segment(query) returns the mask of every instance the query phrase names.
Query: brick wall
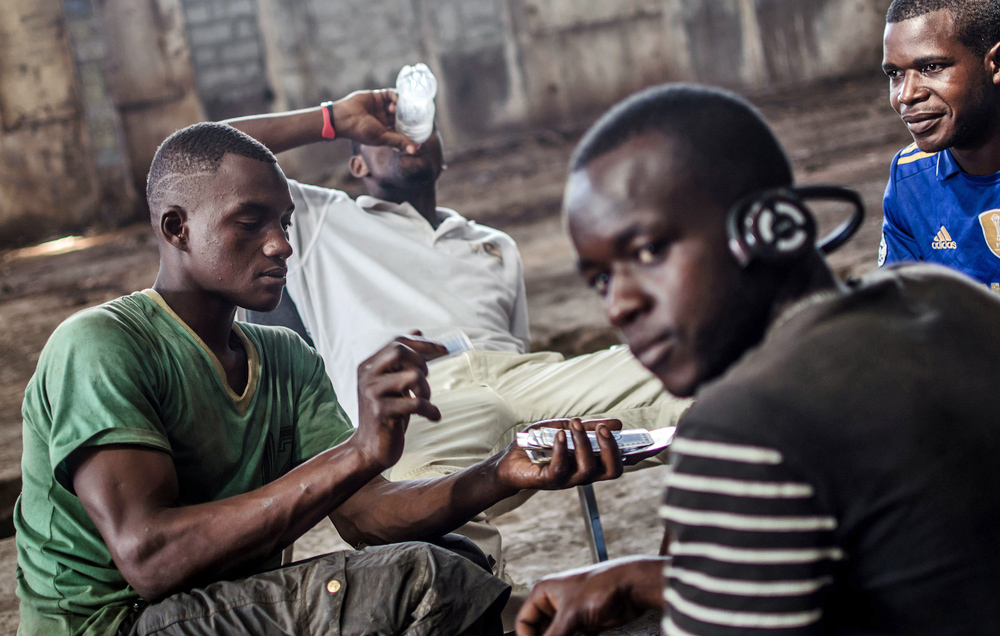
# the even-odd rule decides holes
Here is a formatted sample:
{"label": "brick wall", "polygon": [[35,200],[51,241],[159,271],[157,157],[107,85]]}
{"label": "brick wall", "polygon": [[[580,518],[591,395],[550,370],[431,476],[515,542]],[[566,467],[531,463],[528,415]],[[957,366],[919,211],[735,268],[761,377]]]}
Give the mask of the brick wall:
{"label": "brick wall", "polygon": [[390,84],[401,64],[425,60],[440,78],[439,125],[454,142],[475,144],[492,135],[533,126],[577,127],[622,97],[651,84],[671,80],[693,80],[752,90],[804,84],[818,79],[878,70],[884,13],[889,0],[462,0],[257,0],[266,59],[278,107],[304,107],[358,88]]}
{"label": "brick wall", "polygon": [[100,193],[97,199],[93,219],[115,223],[135,217],[138,211],[136,193],[131,180],[130,162],[125,150],[125,140],[120,118],[105,79],[105,68],[107,51],[102,22],[94,4],[95,0],[63,0],[64,12],[70,44],[76,63],[83,119],[90,141],[91,154],[97,175]]}
{"label": "brick wall", "polygon": [[[446,137],[457,144],[489,134],[503,117],[510,118],[511,104],[519,104],[519,68],[512,63],[514,42],[507,17],[507,0],[338,0],[258,0],[269,74],[275,94],[275,109],[291,109],[311,106],[327,99],[339,98],[353,90],[393,85],[400,67],[423,60],[433,69],[439,80],[438,125]],[[321,180],[342,169],[343,149],[317,146],[282,158],[291,173],[306,179]],[[520,112],[515,109],[514,117],[521,125]]]}
{"label": "brick wall", "polygon": [[271,77],[280,77],[280,83],[274,87],[290,108],[309,106],[326,99],[341,97],[352,90],[390,84],[401,66],[426,57],[425,43],[421,28],[420,3],[409,0],[341,0],[335,3],[324,0],[268,0],[262,3],[263,18],[271,22],[270,33],[274,35],[268,62],[275,69]]}
{"label": "brick wall", "polygon": [[65,25],[60,0],[0,0],[0,242],[8,244],[45,236],[49,228],[76,229],[86,222],[99,191],[81,110],[80,93],[73,56],[65,36]]}
{"label": "brick wall", "polygon": [[273,94],[268,84],[264,60],[264,50],[258,20],[258,9],[255,0],[183,0],[182,4],[185,18],[188,44],[198,92],[208,118],[214,120],[267,111],[273,99]]}
{"label": "brick wall", "polygon": [[[429,64],[439,78],[438,125],[452,150],[483,144],[488,139],[537,127],[578,128],[617,100],[648,85],[669,80],[694,80],[752,91],[877,70],[886,0],[143,0],[0,0],[0,222],[35,230],[37,214],[48,214],[64,225],[115,216],[115,210],[128,208],[129,193],[120,176],[130,169],[135,192],[141,192],[154,148],[171,132],[194,121],[311,106],[361,88],[391,85],[400,67],[420,60]],[[289,173],[316,182],[343,170],[344,144],[316,145],[281,158]]]}

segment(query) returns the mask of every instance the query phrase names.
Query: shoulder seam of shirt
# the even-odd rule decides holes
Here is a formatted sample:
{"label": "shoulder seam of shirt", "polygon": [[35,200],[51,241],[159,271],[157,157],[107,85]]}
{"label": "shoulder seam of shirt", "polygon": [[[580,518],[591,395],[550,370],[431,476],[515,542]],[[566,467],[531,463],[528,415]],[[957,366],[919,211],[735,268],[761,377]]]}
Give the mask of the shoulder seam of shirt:
{"label": "shoulder seam of shirt", "polygon": [[920,151],[915,143],[912,143],[897,152],[892,161],[892,166],[898,166],[905,165],[931,157],[935,157],[940,153],[929,153]]}
{"label": "shoulder seam of shirt", "polygon": [[[908,158],[902,158],[894,163],[896,177],[895,181],[899,182],[921,174],[937,167],[937,161],[929,161],[920,164],[923,160],[937,157],[937,153],[930,155],[922,155],[909,161],[904,160]],[[903,166],[909,166],[914,163],[919,164],[906,169],[906,174],[900,174],[899,168]]]}
{"label": "shoulder seam of shirt", "polygon": [[938,153],[917,152],[906,156],[900,155],[897,160],[897,165],[905,165],[925,159],[937,157]]}

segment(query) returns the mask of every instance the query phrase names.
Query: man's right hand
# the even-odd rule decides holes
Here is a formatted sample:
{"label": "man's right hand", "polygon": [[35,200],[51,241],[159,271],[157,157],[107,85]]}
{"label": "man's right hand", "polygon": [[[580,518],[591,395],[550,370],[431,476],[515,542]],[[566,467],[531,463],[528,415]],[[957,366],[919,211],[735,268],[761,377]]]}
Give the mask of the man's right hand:
{"label": "man's right hand", "polygon": [[440,411],[431,403],[426,361],[445,355],[447,351],[442,345],[415,337],[399,337],[360,364],[358,386],[359,408],[358,430],[349,441],[367,462],[381,472],[395,464],[403,454],[404,438],[410,415],[417,414],[433,421],[441,419]]}
{"label": "man's right hand", "polygon": [[544,578],[535,586],[516,617],[516,636],[571,636],[575,634],[595,634],[624,624],[637,618],[647,611],[662,608],[662,571],[666,561],[656,558],[633,557],[593,565]]}

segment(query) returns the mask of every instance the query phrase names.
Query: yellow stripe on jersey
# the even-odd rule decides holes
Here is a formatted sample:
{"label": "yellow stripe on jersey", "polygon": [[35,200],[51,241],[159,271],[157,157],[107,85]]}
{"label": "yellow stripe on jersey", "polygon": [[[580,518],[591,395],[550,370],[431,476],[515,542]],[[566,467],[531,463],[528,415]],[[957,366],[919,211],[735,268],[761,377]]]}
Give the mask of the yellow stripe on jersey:
{"label": "yellow stripe on jersey", "polygon": [[908,156],[902,157],[897,161],[897,165],[903,165],[917,161],[926,158],[935,156],[938,153],[932,153],[918,152]]}

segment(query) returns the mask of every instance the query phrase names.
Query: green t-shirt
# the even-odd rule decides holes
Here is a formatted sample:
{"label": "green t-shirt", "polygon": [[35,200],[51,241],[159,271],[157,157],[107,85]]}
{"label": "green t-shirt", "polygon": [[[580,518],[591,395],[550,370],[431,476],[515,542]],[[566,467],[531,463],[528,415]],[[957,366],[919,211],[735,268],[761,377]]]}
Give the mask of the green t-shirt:
{"label": "green t-shirt", "polygon": [[[243,324],[233,326],[249,358],[249,380],[243,396],[233,392],[216,357],[155,292],[147,290],[80,312],[59,325],[44,348],[35,373],[26,390],[23,408],[23,489],[15,509],[21,636],[64,634],[111,635],[138,597],[116,568],[99,533],[72,490],[65,460],[78,448],[111,444],[134,444],[169,452],[176,467],[181,505],[192,505],[231,497],[263,486],[307,459],[347,439],[354,430],[337,401],[320,357],[289,329]],[[275,555],[257,569],[277,567],[281,555]]]}

